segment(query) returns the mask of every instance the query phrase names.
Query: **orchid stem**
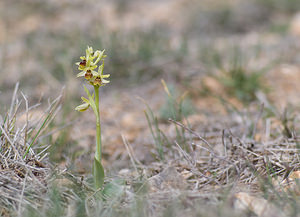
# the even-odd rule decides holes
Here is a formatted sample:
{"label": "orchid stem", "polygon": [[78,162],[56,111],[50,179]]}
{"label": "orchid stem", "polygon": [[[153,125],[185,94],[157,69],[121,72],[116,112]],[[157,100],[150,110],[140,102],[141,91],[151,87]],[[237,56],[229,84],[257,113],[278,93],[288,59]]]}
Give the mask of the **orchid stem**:
{"label": "orchid stem", "polygon": [[95,157],[101,164],[101,151],[102,147],[101,140],[101,130],[100,117],[99,100],[99,86],[94,85],[95,95],[95,102],[97,110],[96,119],[96,150]]}

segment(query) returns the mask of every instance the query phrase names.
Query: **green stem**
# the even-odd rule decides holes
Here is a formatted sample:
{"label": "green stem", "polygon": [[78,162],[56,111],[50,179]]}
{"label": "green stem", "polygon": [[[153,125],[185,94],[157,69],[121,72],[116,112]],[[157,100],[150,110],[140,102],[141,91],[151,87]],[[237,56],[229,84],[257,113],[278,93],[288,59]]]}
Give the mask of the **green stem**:
{"label": "green stem", "polygon": [[97,117],[96,124],[96,150],[95,157],[100,163],[101,161],[101,150],[102,146],[101,141],[101,130],[100,117],[99,100],[99,86],[94,86],[95,94],[95,102],[97,110],[98,115],[95,116]]}

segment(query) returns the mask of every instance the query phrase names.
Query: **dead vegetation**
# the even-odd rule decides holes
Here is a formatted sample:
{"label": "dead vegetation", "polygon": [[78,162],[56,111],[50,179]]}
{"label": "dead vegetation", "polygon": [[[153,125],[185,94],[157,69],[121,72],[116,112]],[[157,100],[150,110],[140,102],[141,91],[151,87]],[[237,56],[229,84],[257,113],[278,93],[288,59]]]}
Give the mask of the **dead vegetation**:
{"label": "dead vegetation", "polygon": [[[298,119],[297,111],[286,112],[281,116],[266,116],[266,108],[262,105],[258,106],[252,105],[246,113],[232,113],[226,117],[208,117],[209,122],[202,126],[189,124],[189,118],[185,118],[180,122],[171,119],[166,123],[161,122],[155,130],[159,131],[163,125],[174,127],[166,137],[166,140],[161,140],[161,153],[158,153],[153,145],[148,154],[152,153],[156,160],[147,165],[136,158],[137,152],[123,136],[123,142],[127,151],[125,160],[130,164],[115,174],[111,173],[106,182],[107,190],[100,194],[94,191],[91,184],[91,175],[81,176],[69,172],[67,168],[54,169],[47,156],[48,145],[33,147],[25,158],[23,156],[39,130],[33,129],[29,122],[25,121],[24,127],[17,128],[18,115],[18,108],[21,104],[17,98],[17,86],[10,111],[1,123],[1,196],[2,215],[21,215],[25,212],[26,216],[75,215],[82,213],[88,216],[120,216],[124,215],[135,216],[179,216],[188,214],[190,216],[204,215],[215,216],[219,212],[229,216],[250,212],[260,216],[280,216],[289,215],[296,212],[299,192],[298,186],[299,172],[299,139],[296,135],[297,123],[292,122],[290,118]],[[60,97],[50,104],[46,114],[55,114],[58,108]],[[31,108],[26,105],[26,117]],[[219,211],[215,211],[213,207],[218,207]],[[24,103],[28,102],[23,95]],[[204,207],[211,209],[203,211]],[[74,210],[75,206],[82,207]],[[163,158],[158,157],[163,154]]]}

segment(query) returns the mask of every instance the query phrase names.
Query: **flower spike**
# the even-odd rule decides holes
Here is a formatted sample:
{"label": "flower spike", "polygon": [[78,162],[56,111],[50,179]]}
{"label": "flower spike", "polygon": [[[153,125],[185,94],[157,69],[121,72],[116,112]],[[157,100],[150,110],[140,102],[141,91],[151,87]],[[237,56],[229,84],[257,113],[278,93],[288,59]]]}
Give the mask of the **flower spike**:
{"label": "flower spike", "polygon": [[[101,51],[98,50],[94,52],[92,47],[88,47],[86,50],[86,56],[82,56],[80,57],[81,61],[76,63],[78,66],[78,70],[82,71],[76,75],[78,76],[76,77],[83,77],[93,85],[96,86],[103,86],[108,83],[109,83],[109,81],[104,79],[109,77],[109,73],[108,75],[103,75],[104,63],[104,58],[107,56],[104,54],[105,50]],[[98,65],[97,65],[102,59],[102,64],[98,66]],[[98,72],[94,71],[98,68]],[[96,60],[93,59],[97,58],[96,59]]]}

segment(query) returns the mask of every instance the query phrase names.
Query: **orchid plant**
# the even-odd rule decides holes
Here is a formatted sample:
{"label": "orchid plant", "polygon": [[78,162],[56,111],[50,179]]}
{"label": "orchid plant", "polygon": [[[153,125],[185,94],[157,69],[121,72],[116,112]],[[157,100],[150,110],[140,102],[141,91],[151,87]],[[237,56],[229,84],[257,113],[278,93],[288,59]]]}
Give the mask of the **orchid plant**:
{"label": "orchid plant", "polygon": [[94,87],[94,92],[92,95],[89,90],[84,86],[85,91],[88,97],[89,98],[81,97],[83,103],[75,108],[75,110],[82,112],[87,110],[90,106],[95,114],[96,120],[96,150],[94,159],[93,170],[93,174],[95,183],[95,187],[98,189],[102,187],[104,182],[104,170],[101,161],[102,146],[101,139],[100,109],[99,108],[99,87],[103,86],[109,83],[110,81],[106,79],[111,75],[107,74],[103,74],[104,66],[104,60],[106,56],[104,53],[105,50],[101,51],[97,50],[94,52],[92,47],[88,47],[86,50],[86,55],[80,57],[81,61],[76,63],[78,66],[78,68],[81,72],[77,74],[77,77],[84,77],[87,82]]}

